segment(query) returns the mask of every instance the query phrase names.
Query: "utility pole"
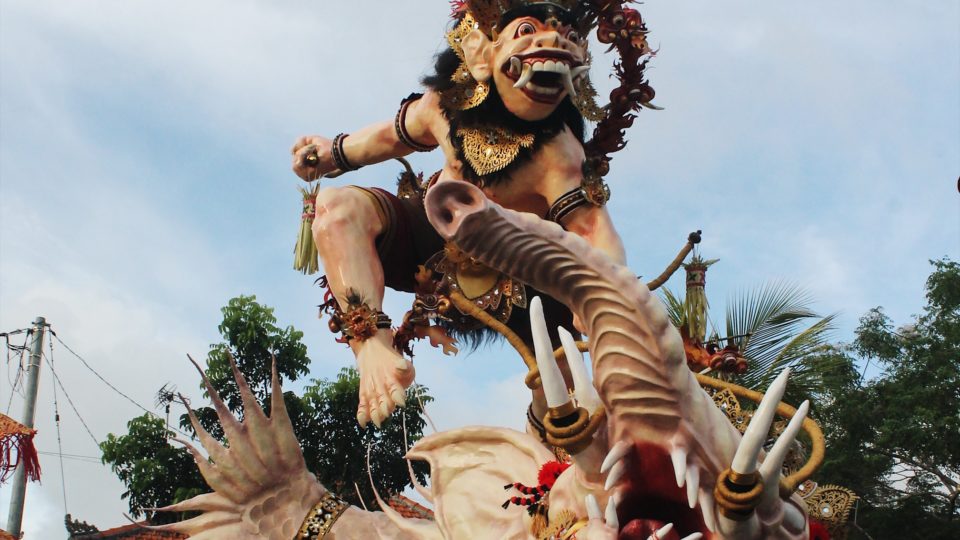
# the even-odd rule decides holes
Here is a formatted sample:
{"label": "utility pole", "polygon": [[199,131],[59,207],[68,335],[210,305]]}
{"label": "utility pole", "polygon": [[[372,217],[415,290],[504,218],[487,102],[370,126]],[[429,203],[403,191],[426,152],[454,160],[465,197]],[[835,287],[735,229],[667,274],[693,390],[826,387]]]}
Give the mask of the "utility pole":
{"label": "utility pole", "polygon": [[[31,332],[33,336],[27,370],[27,384],[23,417],[21,423],[28,428],[34,428],[35,409],[37,398],[43,341],[46,325],[45,317],[37,317]],[[7,523],[7,531],[15,538],[20,538],[21,533],[26,487],[26,471],[21,460],[15,472],[13,480],[10,507]]]}

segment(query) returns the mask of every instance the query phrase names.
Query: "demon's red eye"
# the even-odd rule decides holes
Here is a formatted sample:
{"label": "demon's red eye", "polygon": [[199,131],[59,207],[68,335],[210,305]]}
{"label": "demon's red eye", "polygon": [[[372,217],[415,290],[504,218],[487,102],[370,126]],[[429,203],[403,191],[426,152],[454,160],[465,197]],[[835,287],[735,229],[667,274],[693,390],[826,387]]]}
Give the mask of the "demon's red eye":
{"label": "demon's red eye", "polygon": [[531,35],[535,33],[536,29],[532,23],[525,22],[520,24],[517,30],[517,37],[522,36]]}

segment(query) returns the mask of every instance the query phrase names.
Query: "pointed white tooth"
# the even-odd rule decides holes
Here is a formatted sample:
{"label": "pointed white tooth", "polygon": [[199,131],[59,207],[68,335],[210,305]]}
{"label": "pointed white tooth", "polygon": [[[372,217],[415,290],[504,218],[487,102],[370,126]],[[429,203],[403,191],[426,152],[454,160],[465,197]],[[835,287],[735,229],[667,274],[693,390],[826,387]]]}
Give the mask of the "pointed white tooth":
{"label": "pointed white tooth", "polygon": [[602,514],[598,502],[593,494],[587,494],[585,498],[585,505],[587,510],[588,518],[591,519],[598,519],[602,518]]}
{"label": "pointed white tooth", "polygon": [[522,68],[522,72],[519,78],[514,85],[515,88],[522,88],[529,82],[533,75],[533,70],[532,66],[528,64],[524,64]]}
{"label": "pointed white tooth", "polygon": [[750,474],[757,471],[757,459],[762,446],[766,439],[775,416],[775,412],[785,390],[790,369],[786,368],[776,379],[767,391],[752,418],[737,449],[730,468],[740,474]]}
{"label": "pointed white tooth", "polygon": [[601,474],[606,474],[611,469],[613,465],[621,460],[627,453],[630,449],[632,445],[625,441],[618,441],[610,450],[604,460],[600,469]]}
{"label": "pointed white tooth", "polygon": [[698,532],[697,532],[683,538],[680,540],[700,540],[703,538],[703,534]]}
{"label": "pointed white tooth", "polygon": [[682,448],[675,448],[670,454],[674,469],[676,482],[679,487],[683,487],[685,482],[686,468],[686,462],[687,452]]}
{"label": "pointed white tooth", "polygon": [[605,515],[605,522],[607,526],[612,528],[615,530],[619,530],[619,525],[616,508],[616,504],[615,497],[611,496],[608,500]]}
{"label": "pointed white tooth", "polygon": [[543,311],[542,302],[538,296],[531,301],[530,312],[531,331],[534,344],[537,363],[541,378],[543,390],[549,407],[559,407],[567,404],[570,400],[563,377],[554,357],[552,344],[548,333]]}
{"label": "pointed white tooth", "polygon": [[514,56],[510,60],[510,68],[511,74],[515,75],[519,75],[522,69],[522,65],[521,61],[518,57]]}
{"label": "pointed white tooth", "polygon": [[615,463],[611,468],[606,480],[604,490],[609,491],[621,478],[626,469],[624,462],[621,460]]}
{"label": "pointed white tooth", "polygon": [[711,493],[703,489],[700,493],[698,498],[704,522],[710,532],[716,532],[715,502]]}
{"label": "pointed white tooth", "polygon": [[663,540],[663,538],[673,530],[673,523],[668,523],[659,529],[653,534],[648,537],[648,540]]}
{"label": "pointed white tooth", "polygon": [[582,354],[579,350],[571,333],[561,326],[558,330],[559,336],[564,349],[567,362],[573,379],[575,395],[579,405],[592,414],[600,407],[601,402],[596,389],[593,385],[587,372],[585,362]]}
{"label": "pointed white tooth", "polygon": [[686,484],[688,504],[691,509],[696,507],[700,479],[699,468],[695,465],[691,465],[686,472]]}
{"label": "pointed white tooth", "polygon": [[570,70],[571,76],[575,79],[583,74],[588,72],[591,66],[587,65],[581,65]]}
{"label": "pointed white tooth", "polygon": [[767,481],[776,481],[778,484],[784,460],[792,445],[809,411],[809,401],[804,401],[788,424],[788,425],[778,439],[771,450],[766,456],[764,461],[760,468],[761,476]]}
{"label": "pointed white tooth", "polygon": [[568,94],[573,100],[577,95],[570,72],[567,72],[560,75],[565,88]]}

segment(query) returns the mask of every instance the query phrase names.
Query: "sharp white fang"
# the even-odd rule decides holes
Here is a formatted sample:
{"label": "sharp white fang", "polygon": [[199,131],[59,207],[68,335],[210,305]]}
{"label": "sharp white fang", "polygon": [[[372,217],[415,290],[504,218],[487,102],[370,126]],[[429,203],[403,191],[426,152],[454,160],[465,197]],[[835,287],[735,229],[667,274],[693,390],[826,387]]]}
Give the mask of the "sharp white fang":
{"label": "sharp white fang", "polygon": [[710,532],[716,532],[717,528],[716,524],[715,507],[715,502],[711,493],[703,490],[700,493],[698,498],[704,522]]}
{"label": "sharp white fang", "polygon": [[589,65],[581,65],[570,70],[572,78],[576,79],[576,78],[589,71],[590,67]]}
{"label": "sharp white fang", "polygon": [[608,453],[603,462],[600,469],[601,474],[606,474],[611,469],[613,465],[621,460],[627,453],[630,449],[632,445],[624,441],[618,441],[611,449]]}
{"label": "sharp white fang", "polygon": [[561,74],[561,79],[567,92],[571,99],[576,98],[577,95],[570,72],[568,71]]}
{"label": "sharp white fang", "polygon": [[696,507],[700,479],[699,474],[699,468],[695,465],[691,465],[686,472],[686,484],[688,504],[691,509]]}
{"label": "sharp white fang", "polygon": [[611,496],[608,500],[605,515],[605,522],[607,526],[612,528],[615,530],[619,530],[619,523],[617,515],[615,498]]}
{"label": "sharp white fang", "polygon": [[697,532],[683,538],[680,540],[700,540],[703,538],[703,534],[698,532]]}
{"label": "sharp white fang", "polygon": [[593,494],[587,494],[585,498],[585,505],[587,510],[588,518],[591,519],[601,519],[602,515],[600,507],[598,502]]}
{"label": "sharp white fang", "polygon": [[514,85],[515,88],[521,88],[525,86],[531,79],[533,75],[533,70],[532,66],[528,64],[524,64],[522,68],[522,72],[518,80]]}
{"label": "sharp white fang", "polygon": [[674,469],[676,482],[679,487],[683,487],[685,482],[686,468],[686,463],[687,451],[681,448],[675,448],[670,455]]}
{"label": "sharp white fang", "polygon": [[799,408],[766,457],[760,468],[761,476],[767,481],[774,481],[778,483],[784,460],[804,421],[809,411],[809,401],[804,401]]}
{"label": "sharp white fang", "polygon": [[757,461],[760,451],[769,431],[775,415],[775,411],[784,393],[789,375],[790,369],[786,368],[770,386],[753,416],[732,460],[731,469],[740,474],[750,474],[757,471]]}
{"label": "sharp white fang", "polygon": [[606,480],[604,489],[608,491],[621,479],[625,470],[625,463],[621,460],[615,463],[611,468]]}
{"label": "sharp white fang", "polygon": [[668,523],[649,536],[647,540],[663,540],[663,538],[673,530],[673,523]]}
{"label": "sharp white fang", "polygon": [[519,75],[522,70],[522,65],[521,60],[515,56],[510,58],[510,68],[511,74],[515,75]]}
{"label": "sharp white fang", "polygon": [[542,302],[538,296],[531,301],[529,310],[530,316],[531,330],[537,363],[541,378],[543,390],[549,407],[559,407],[567,404],[570,400],[563,377],[554,357],[552,344],[548,333],[543,311]]}
{"label": "sharp white fang", "polygon": [[568,365],[573,379],[575,395],[579,405],[587,410],[591,414],[599,408],[601,403],[599,396],[587,373],[583,357],[578,348],[575,340],[568,330],[560,326],[558,330],[559,336],[564,349]]}

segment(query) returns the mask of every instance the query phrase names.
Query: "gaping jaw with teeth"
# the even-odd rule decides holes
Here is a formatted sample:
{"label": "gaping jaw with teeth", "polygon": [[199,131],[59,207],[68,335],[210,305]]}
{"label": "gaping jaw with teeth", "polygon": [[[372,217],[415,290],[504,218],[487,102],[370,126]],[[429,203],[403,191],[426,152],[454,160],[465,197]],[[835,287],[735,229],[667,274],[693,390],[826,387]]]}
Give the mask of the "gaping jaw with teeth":
{"label": "gaping jaw with teeth", "polygon": [[574,80],[585,75],[589,68],[578,61],[567,51],[544,51],[512,56],[507,63],[502,66],[502,72],[513,82],[512,87],[520,90],[530,99],[539,103],[557,105],[566,95],[575,96]]}

